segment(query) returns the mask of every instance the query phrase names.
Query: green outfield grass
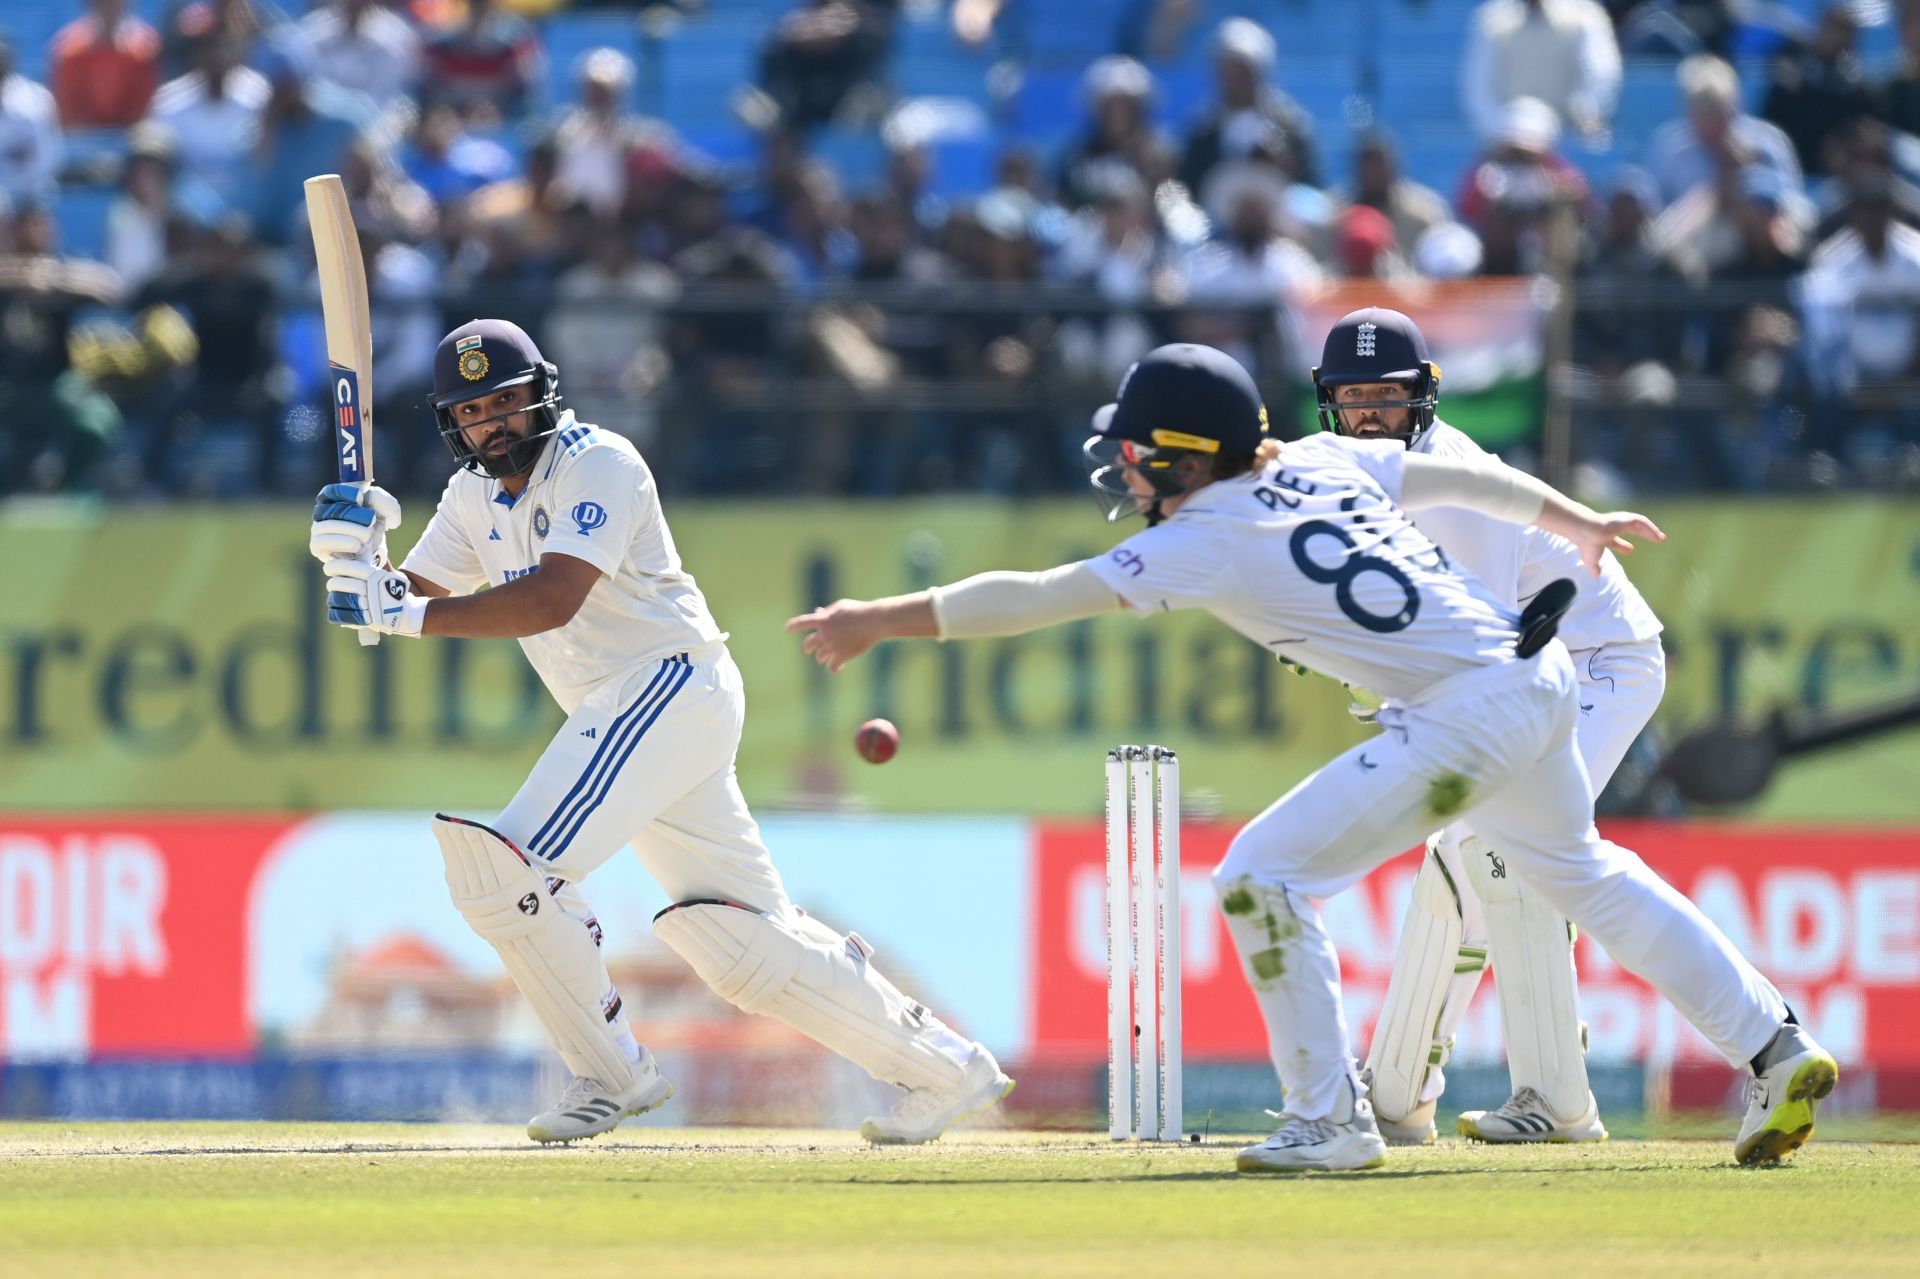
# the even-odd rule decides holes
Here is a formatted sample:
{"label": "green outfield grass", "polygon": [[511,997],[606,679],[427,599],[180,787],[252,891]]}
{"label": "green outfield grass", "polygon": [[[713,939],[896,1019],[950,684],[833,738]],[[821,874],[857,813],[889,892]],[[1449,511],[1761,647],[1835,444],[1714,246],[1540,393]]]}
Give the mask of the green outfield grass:
{"label": "green outfield grass", "polygon": [[1728,1141],[1617,1141],[1597,1147],[1491,1148],[1455,1143],[1395,1154],[1386,1168],[1364,1174],[1241,1177],[1232,1172],[1232,1143],[1127,1148],[1077,1135],[979,1131],[921,1149],[869,1150],[843,1132],[629,1129],[573,1149],[530,1150],[515,1130],[474,1125],[0,1124],[0,1274],[7,1276],[266,1276],[626,1276],[987,1275],[1476,1275],[1906,1275],[1920,1263],[1920,1145],[1818,1140],[1782,1169],[1751,1171],[1732,1166]]}

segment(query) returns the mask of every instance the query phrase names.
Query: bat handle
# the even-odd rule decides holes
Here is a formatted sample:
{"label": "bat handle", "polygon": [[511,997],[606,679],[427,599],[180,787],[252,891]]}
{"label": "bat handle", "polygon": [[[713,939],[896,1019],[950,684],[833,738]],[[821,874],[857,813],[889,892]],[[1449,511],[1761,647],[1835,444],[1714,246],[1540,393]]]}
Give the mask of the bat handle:
{"label": "bat handle", "polygon": [[[365,647],[377,646],[381,640],[381,636],[379,632],[368,630],[361,630],[356,632],[360,646]],[[363,494],[374,482],[370,475],[365,479],[359,482],[359,489]]]}

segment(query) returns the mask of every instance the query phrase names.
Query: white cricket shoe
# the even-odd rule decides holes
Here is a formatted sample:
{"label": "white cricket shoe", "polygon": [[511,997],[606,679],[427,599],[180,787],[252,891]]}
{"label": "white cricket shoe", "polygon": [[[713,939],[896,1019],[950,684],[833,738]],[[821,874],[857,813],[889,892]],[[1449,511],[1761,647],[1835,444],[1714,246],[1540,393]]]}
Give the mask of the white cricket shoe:
{"label": "white cricket shoe", "polygon": [[1239,1150],[1235,1167],[1241,1172],[1318,1170],[1338,1171],[1374,1168],[1384,1164],[1388,1145],[1379,1133],[1369,1101],[1355,1101],[1352,1119],[1344,1123],[1329,1119],[1306,1119],[1290,1114],[1269,1112],[1282,1121],[1280,1128],[1263,1143]]}
{"label": "white cricket shoe", "polygon": [[921,1144],[936,1140],[955,1122],[993,1107],[1014,1089],[1015,1081],[1003,1073],[989,1051],[977,1043],[958,1090],[950,1091],[927,1088],[908,1089],[890,1114],[867,1118],[860,1127],[861,1137],[873,1144]]}
{"label": "white cricket shoe", "polygon": [[556,1104],[529,1121],[527,1131],[532,1140],[543,1143],[567,1142],[596,1136],[614,1128],[626,1117],[642,1114],[664,1105],[676,1092],[675,1084],[661,1075],[651,1053],[643,1049],[641,1059],[636,1065],[634,1083],[616,1094],[594,1077],[572,1078]]}
{"label": "white cricket shoe", "polygon": [[1554,1143],[1607,1141],[1608,1134],[1598,1115],[1596,1102],[1590,1091],[1583,1114],[1572,1120],[1561,1119],[1550,1107],[1541,1093],[1532,1087],[1522,1087],[1497,1109],[1467,1111],[1458,1116],[1457,1131],[1465,1138],[1490,1143]]}
{"label": "white cricket shoe", "polygon": [[1749,1166],[1776,1165],[1813,1136],[1816,1104],[1832,1092],[1838,1077],[1837,1062],[1796,1023],[1787,1023],[1753,1062],[1759,1069],[1749,1085],[1747,1110],[1736,1141],[1735,1154],[1739,1164]]}

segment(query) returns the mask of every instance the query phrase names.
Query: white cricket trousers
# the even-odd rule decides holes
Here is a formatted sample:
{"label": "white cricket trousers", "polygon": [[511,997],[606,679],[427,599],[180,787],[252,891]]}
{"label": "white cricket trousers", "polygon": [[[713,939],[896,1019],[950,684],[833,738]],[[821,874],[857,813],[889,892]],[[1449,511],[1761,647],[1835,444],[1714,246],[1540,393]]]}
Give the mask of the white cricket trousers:
{"label": "white cricket trousers", "polygon": [[[714,643],[685,655],[669,656],[642,669],[617,694],[571,713],[499,819],[499,830],[548,874],[576,884],[630,841],[647,871],[673,901],[726,900],[784,917],[791,910],[785,890],[738,785],[734,762],[746,714],[741,674],[723,643]],[[579,907],[577,889],[564,894],[570,909]]]}
{"label": "white cricket trousers", "polygon": [[1214,875],[1223,910],[1267,1024],[1270,1050],[1289,1113],[1312,1119],[1333,1114],[1355,1072],[1340,996],[1337,957],[1314,900],[1338,893],[1439,826],[1458,820],[1507,859],[1508,868],[1603,946],[1617,962],[1657,987],[1735,1066],[1748,1062],[1776,1033],[1787,1011],[1779,993],[1692,904],[1626,849],[1601,839],[1593,824],[1592,789],[1573,733],[1579,712],[1574,667],[1557,640],[1533,658],[1509,660],[1454,676],[1402,707],[1389,731],[1338,756],[1272,805],[1239,833]]}
{"label": "white cricket trousers", "polygon": [[[1631,745],[1656,713],[1666,688],[1664,652],[1658,638],[1629,642],[1614,642],[1569,653],[1576,675],[1579,712],[1574,735],[1594,796],[1601,795]],[[1449,875],[1462,920],[1460,948],[1487,951],[1490,941],[1482,907],[1459,844],[1470,832],[1465,822],[1453,824],[1441,832],[1431,851]],[[1430,1035],[1433,1042],[1451,1043],[1464,1021],[1483,974],[1482,970],[1452,973],[1439,1018]],[[1445,1085],[1444,1069],[1436,1064],[1428,1073],[1419,1100],[1434,1100],[1442,1095]]]}

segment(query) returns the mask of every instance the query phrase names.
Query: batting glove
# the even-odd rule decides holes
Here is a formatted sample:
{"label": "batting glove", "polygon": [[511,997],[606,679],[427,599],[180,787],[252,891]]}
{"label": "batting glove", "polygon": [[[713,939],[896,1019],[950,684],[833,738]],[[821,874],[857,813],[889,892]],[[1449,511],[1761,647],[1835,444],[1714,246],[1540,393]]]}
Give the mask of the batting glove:
{"label": "batting glove", "polygon": [[402,513],[398,499],[380,487],[338,483],[328,485],[319,492],[314,510],[309,546],[314,557],[324,563],[338,557],[360,558],[384,567],[387,563],[385,532],[401,527]]}
{"label": "batting glove", "polygon": [[402,574],[370,564],[364,560],[341,558],[326,562],[328,621],[352,629],[415,637],[421,635],[428,598],[410,593],[408,579]]}

